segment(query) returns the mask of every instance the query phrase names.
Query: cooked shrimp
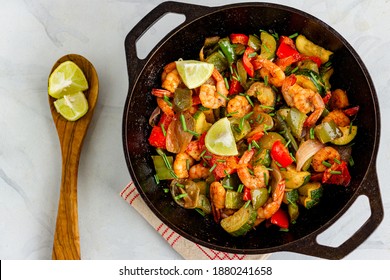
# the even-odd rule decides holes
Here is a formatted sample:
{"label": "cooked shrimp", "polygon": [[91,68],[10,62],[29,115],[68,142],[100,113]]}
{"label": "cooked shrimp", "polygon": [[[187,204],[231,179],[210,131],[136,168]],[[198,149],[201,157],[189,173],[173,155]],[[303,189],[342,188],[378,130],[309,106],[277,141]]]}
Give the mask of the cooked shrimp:
{"label": "cooked shrimp", "polygon": [[210,168],[204,166],[204,165],[200,163],[195,165],[194,165],[190,168],[189,173],[189,178],[192,179],[205,179],[211,175],[209,174],[211,174],[209,170]]}
{"label": "cooked shrimp", "polygon": [[268,85],[262,82],[254,82],[247,91],[247,95],[257,97],[257,98],[261,105],[262,111],[267,112],[267,113],[273,110],[273,108],[271,108],[275,105],[276,95],[276,94],[272,88]]}
{"label": "cooked shrimp", "polygon": [[269,177],[269,173],[268,169],[264,166],[259,164],[254,166],[253,171],[253,176],[248,169],[248,165],[252,158],[256,150],[252,149],[253,150],[245,151],[241,158],[239,162],[239,168],[237,169],[237,173],[241,181],[244,185],[250,189],[253,189],[266,187],[266,182]]}
{"label": "cooked shrimp", "polygon": [[176,92],[175,91],[182,81],[178,72],[176,69],[176,62],[172,62],[170,63],[164,67],[164,70],[162,74],[162,87],[172,93]]}
{"label": "cooked shrimp", "polygon": [[268,83],[277,87],[281,87],[285,78],[285,74],[281,68],[271,61],[260,56],[257,56],[253,62],[254,68],[257,69],[255,70],[260,69],[260,74],[263,78],[268,80]]}
{"label": "cooked shrimp", "polygon": [[350,120],[347,115],[344,114],[343,111],[339,110],[333,110],[321,121],[323,122],[327,122],[333,120],[336,125],[342,127],[350,125]]}
{"label": "cooked shrimp", "polygon": [[161,89],[153,88],[152,91],[152,95],[155,95],[153,96],[164,98],[164,96],[171,97],[175,96],[173,94],[173,93],[165,89]]}
{"label": "cooked shrimp", "polygon": [[323,164],[324,161],[327,162],[332,165],[335,163],[335,159],[339,161],[340,161],[341,157],[338,151],[335,149],[329,146],[322,148],[315,154],[314,155],[312,159],[312,165],[313,169],[317,172],[324,172],[328,167]]}
{"label": "cooked shrimp", "polygon": [[310,89],[303,88],[296,83],[296,79],[295,75],[291,75],[287,77],[283,83],[282,90],[282,94],[288,106],[297,108],[299,111],[305,114],[312,112],[306,120],[305,125],[309,127],[313,126],[317,121],[320,117],[325,107],[323,100],[319,93],[314,91]]}
{"label": "cooked shrimp", "polygon": [[204,107],[212,109],[216,109],[222,106],[226,106],[226,103],[228,92],[223,78],[216,68],[214,68],[212,76],[216,82],[215,86],[210,84],[204,83],[206,84],[201,85],[200,89],[199,96],[201,102]]}
{"label": "cooked shrimp", "polygon": [[245,97],[240,95],[236,95],[234,98],[230,99],[227,105],[227,112],[233,116],[239,118],[243,117],[247,114],[252,110],[252,107],[248,101]]}
{"label": "cooked shrimp", "polygon": [[219,222],[221,218],[221,210],[225,208],[225,201],[226,191],[225,189],[220,182],[214,181],[210,186],[210,196],[213,215],[216,222],[219,223]]}
{"label": "cooked shrimp", "polygon": [[177,154],[175,160],[173,164],[173,168],[174,172],[178,178],[183,179],[188,178],[189,176],[189,166],[192,166],[194,162],[193,158],[186,153],[184,152],[182,152]]}
{"label": "cooked shrimp", "polygon": [[283,199],[285,188],[285,181],[283,178],[277,185],[275,189],[273,191],[272,195],[264,205],[257,210],[257,220],[256,224],[257,224],[263,221],[263,220],[271,218],[273,214],[275,214],[279,209],[281,205]]}
{"label": "cooked shrimp", "polygon": [[173,108],[162,98],[158,97],[156,98],[158,106],[163,112],[169,116],[173,117],[175,115],[175,111],[174,113]]}

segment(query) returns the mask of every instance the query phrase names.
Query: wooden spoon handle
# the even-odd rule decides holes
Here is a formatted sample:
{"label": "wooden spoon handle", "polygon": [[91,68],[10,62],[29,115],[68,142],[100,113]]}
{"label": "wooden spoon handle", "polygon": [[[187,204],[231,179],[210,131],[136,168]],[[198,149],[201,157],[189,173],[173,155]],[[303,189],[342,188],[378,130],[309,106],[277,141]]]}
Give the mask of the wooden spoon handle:
{"label": "wooden spoon handle", "polygon": [[77,132],[77,126],[81,123],[63,122],[63,125],[57,125],[59,136],[62,131],[61,143],[62,155],[62,175],[58,211],[53,247],[52,258],[62,260],[76,260],[80,259],[80,244],[78,222],[77,186],[78,168],[82,142],[85,134],[74,133]]}

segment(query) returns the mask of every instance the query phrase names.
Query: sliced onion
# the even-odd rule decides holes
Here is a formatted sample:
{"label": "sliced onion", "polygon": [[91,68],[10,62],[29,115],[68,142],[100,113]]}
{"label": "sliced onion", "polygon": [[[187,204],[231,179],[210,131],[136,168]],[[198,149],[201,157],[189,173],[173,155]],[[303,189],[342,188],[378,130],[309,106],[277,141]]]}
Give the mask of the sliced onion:
{"label": "sliced onion", "polygon": [[152,127],[156,125],[158,122],[157,120],[161,112],[161,109],[157,106],[152,113],[149,119],[149,125],[153,126]]}
{"label": "sliced onion", "polygon": [[309,139],[309,140],[304,141],[299,147],[296,153],[297,166],[295,170],[300,171],[305,162],[309,159],[320,150],[320,149],[324,147],[324,145],[318,141]]}
{"label": "sliced onion", "polygon": [[[184,152],[192,139],[193,135],[191,133],[184,131],[182,124],[179,118],[175,117],[170,124],[167,130],[166,145],[168,151],[174,153]],[[194,126],[195,120],[188,112],[184,112],[184,117],[186,124],[188,130],[194,130]]]}

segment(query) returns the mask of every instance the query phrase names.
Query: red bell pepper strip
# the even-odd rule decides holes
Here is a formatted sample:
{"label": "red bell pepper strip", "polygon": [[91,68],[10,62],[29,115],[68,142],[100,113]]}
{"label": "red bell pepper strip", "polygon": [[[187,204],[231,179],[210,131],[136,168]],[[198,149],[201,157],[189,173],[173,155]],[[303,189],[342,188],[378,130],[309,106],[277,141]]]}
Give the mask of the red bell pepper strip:
{"label": "red bell pepper strip", "polygon": [[241,44],[246,46],[248,43],[249,37],[246,35],[244,34],[234,33],[230,35],[230,39],[233,44]]}
{"label": "red bell pepper strip", "polygon": [[251,191],[248,187],[244,187],[243,192],[243,199],[244,201],[248,201],[252,199],[251,196]]}
{"label": "red bell pepper strip", "polygon": [[274,160],[281,165],[280,166],[284,168],[291,164],[294,161],[290,155],[288,148],[279,140],[278,140],[276,141],[275,141],[271,149],[271,156],[273,160]]}
{"label": "red bell pepper strip", "polygon": [[322,98],[325,105],[327,105],[328,104],[331,97],[331,92],[327,92],[325,96]]}
{"label": "red bell pepper strip", "polygon": [[351,177],[348,168],[347,164],[345,161],[341,161],[341,163],[335,166],[336,165],[334,165],[326,170],[323,175],[322,182],[322,183],[333,184],[337,185],[348,186],[351,180]]}
{"label": "red bell pepper strip", "polygon": [[287,229],[289,226],[289,217],[288,215],[283,209],[279,208],[277,212],[273,215],[272,216],[270,220],[272,224],[274,224],[282,228]]}
{"label": "red bell pepper strip", "polygon": [[301,57],[300,53],[297,51],[293,40],[290,38],[286,36],[281,36],[280,39],[279,46],[276,52],[277,57],[281,59],[287,58],[288,57],[292,57],[296,59],[297,62]]}
{"label": "red bell pepper strip", "polygon": [[[233,95],[236,94],[241,93],[245,90],[244,89],[241,84],[238,77],[237,76],[237,72],[235,71],[233,71],[232,76],[229,83],[229,95]],[[235,64],[232,65],[233,70],[236,70],[237,68]]]}
{"label": "red bell pepper strip", "polygon": [[247,47],[243,55],[242,61],[243,63],[244,68],[250,77],[254,77],[254,68],[251,62],[251,58],[247,57],[251,54],[255,52],[255,50],[250,47]]}
{"label": "red bell pepper strip", "polygon": [[247,138],[247,142],[250,143],[254,140],[255,141],[257,141],[263,137],[264,133],[263,131],[259,132],[258,132],[251,136]]}
{"label": "red bell pepper strip", "polygon": [[165,136],[161,127],[162,126],[155,126],[153,127],[150,135],[148,139],[149,142],[153,147],[165,149],[166,147],[166,136]]}
{"label": "red bell pepper strip", "polygon": [[352,116],[356,115],[358,112],[360,108],[359,106],[354,106],[356,107],[353,107],[343,110],[344,114],[346,114],[346,115],[351,117]]}

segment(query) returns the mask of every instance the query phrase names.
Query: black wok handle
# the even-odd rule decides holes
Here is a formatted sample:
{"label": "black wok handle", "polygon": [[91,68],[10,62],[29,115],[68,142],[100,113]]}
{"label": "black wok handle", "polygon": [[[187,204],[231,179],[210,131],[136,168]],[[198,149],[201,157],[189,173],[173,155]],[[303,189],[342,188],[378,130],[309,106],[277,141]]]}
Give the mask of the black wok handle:
{"label": "black wok handle", "polygon": [[125,48],[128,67],[129,82],[135,81],[135,80],[148,60],[150,54],[144,59],[139,59],[137,55],[136,48],[136,43],[139,38],[163,16],[168,13],[172,13],[183,14],[186,18],[184,22],[180,25],[184,25],[189,22],[203,14],[211,9],[211,7],[202,6],[196,5],[191,4],[168,1],[169,2],[164,2],[157,6],[135,25],[133,29],[129,33],[126,37],[125,42],[126,50]]}
{"label": "black wok handle", "polygon": [[376,169],[374,164],[371,164],[366,176],[363,180],[360,189],[356,192],[350,205],[361,195],[366,195],[369,199],[371,214],[367,220],[351,237],[338,247],[325,246],[317,243],[316,238],[322,232],[308,236],[305,243],[294,244],[286,250],[290,251],[327,259],[342,259],[356,248],[369,237],[382,221],[384,213],[379,187],[378,179]]}

